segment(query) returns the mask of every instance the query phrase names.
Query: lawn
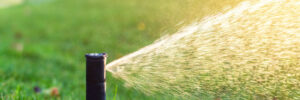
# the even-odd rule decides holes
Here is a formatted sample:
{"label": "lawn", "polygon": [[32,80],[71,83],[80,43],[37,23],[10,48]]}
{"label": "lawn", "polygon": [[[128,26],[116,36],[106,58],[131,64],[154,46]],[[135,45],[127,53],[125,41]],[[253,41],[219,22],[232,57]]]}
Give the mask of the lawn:
{"label": "lawn", "polygon": [[[206,0],[188,0],[186,1],[178,0],[81,0],[28,0],[19,5],[7,8],[0,9],[0,99],[11,99],[15,100],[30,99],[56,99],[43,93],[36,94],[32,89],[37,86],[44,90],[53,87],[59,88],[60,96],[59,98],[63,100],[83,100],[85,97],[85,61],[84,54],[90,52],[105,52],[109,54],[108,62],[112,61],[151,43],[162,35],[173,33],[180,27],[191,22],[196,18],[200,19],[204,16],[219,11],[227,1],[215,0],[204,2]],[[120,79],[115,78],[108,72],[107,81],[107,100],[165,100],[176,99],[168,94],[157,94],[149,95],[130,87],[126,87],[126,84]],[[213,6],[210,10],[204,9]],[[235,2],[241,1],[239,0],[232,0]],[[233,5],[237,3],[229,3]],[[185,23],[178,24],[183,21]]]}

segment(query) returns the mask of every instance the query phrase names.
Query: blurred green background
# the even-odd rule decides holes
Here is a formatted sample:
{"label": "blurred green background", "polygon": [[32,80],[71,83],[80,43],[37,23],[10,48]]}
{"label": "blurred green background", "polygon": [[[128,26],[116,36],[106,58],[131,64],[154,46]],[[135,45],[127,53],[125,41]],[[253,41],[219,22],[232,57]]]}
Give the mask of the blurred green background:
{"label": "blurred green background", "polygon": [[[228,0],[224,1],[220,0],[21,0],[20,4],[7,7],[0,7],[0,99],[26,100],[33,99],[41,100],[46,99],[81,100],[85,100],[85,61],[84,54],[91,52],[105,52],[109,54],[108,63],[112,61],[151,43],[163,35],[175,33],[181,27],[198,20],[208,15],[214,14],[237,4],[240,0]],[[180,99],[167,94],[146,94],[131,87],[126,87],[121,79],[116,79],[108,72],[107,81],[107,100],[165,100]],[[42,93],[37,94],[32,90],[36,86],[40,87],[43,91],[55,87],[59,89],[60,97],[55,97]],[[1,5],[5,5],[4,0],[0,0]]]}

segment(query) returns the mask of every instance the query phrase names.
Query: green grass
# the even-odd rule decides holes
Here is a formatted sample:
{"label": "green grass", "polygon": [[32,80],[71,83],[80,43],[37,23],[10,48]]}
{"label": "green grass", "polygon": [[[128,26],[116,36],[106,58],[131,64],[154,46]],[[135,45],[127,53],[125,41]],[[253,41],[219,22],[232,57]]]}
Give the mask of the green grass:
{"label": "green grass", "polygon": [[[200,8],[203,1],[195,3],[190,3],[178,0],[147,0],[143,1],[139,0],[48,0],[44,2],[37,3],[33,0],[27,0],[24,4],[0,10],[0,99],[36,99],[40,100],[45,99],[56,99],[43,94],[36,94],[33,90],[33,86],[38,86],[44,89],[55,87],[60,89],[61,99],[66,100],[83,100],[85,97],[85,63],[84,54],[90,52],[105,52],[109,54],[108,62],[123,56],[153,42],[153,41],[166,33],[171,33],[176,31],[182,25],[175,25],[183,20],[189,23],[192,19],[196,17],[200,18],[210,12],[200,9],[193,10],[198,13],[185,12],[189,10],[195,9],[188,6],[191,4]],[[116,79],[108,72],[107,81],[107,100],[165,100],[176,99],[168,94],[160,94],[148,95],[129,87],[125,87],[121,79]],[[17,45],[23,45],[23,50],[17,50]],[[221,6],[215,5],[218,10]]]}
{"label": "green grass", "polygon": [[[35,94],[33,90],[33,86],[39,86],[43,89],[54,87],[59,87],[62,99],[76,100],[83,100],[85,97],[85,66],[84,54],[90,52],[106,52],[110,55],[108,61],[114,60],[143,46],[151,43],[155,38],[159,37],[159,34],[163,25],[168,25],[168,22],[160,22],[158,16],[148,16],[152,14],[159,14],[158,9],[151,12],[153,8],[141,7],[137,8],[134,0],[123,1],[97,0],[60,0],[41,4],[35,4],[30,2],[17,6],[0,10],[0,66],[0,97],[3,99],[50,99],[52,98],[42,94]],[[124,100],[131,100],[164,99],[164,95],[154,96],[148,96],[131,88],[125,88],[122,81],[114,78],[108,72],[107,81],[107,99]],[[19,52],[13,46],[17,44],[23,44],[25,49]],[[145,30],[139,30],[137,26],[141,23],[147,24]],[[154,21],[158,18],[158,22]]]}

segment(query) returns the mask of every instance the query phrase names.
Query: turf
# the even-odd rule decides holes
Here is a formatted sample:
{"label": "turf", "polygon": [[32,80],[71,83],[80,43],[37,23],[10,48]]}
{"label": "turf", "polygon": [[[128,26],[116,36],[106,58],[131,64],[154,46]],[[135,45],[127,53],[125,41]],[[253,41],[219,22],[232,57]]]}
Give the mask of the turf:
{"label": "turf", "polygon": [[[85,97],[85,69],[84,54],[88,52],[107,52],[109,56],[108,62],[133,51],[143,46],[151,43],[154,39],[159,37],[161,30],[171,24],[166,18],[158,18],[160,11],[154,7],[159,3],[148,4],[144,4],[148,6],[137,5],[135,0],[130,0],[125,1],[119,0],[65,0],[49,1],[38,3],[31,1],[26,1],[24,4],[0,10],[0,66],[0,95],[1,99],[58,99],[42,94],[36,94],[33,90],[34,85],[45,89],[57,86],[60,90],[60,99],[67,100],[83,100]],[[149,96],[138,91],[132,88],[125,88],[122,80],[114,78],[108,72],[107,81],[107,100],[143,100],[164,99],[169,98],[163,95],[153,95]],[[17,46],[23,45],[23,50],[17,50]]]}
{"label": "turf", "polygon": [[[90,52],[105,52],[109,54],[108,62],[123,56],[153,42],[153,41],[166,33],[173,33],[183,24],[177,25],[181,20],[188,24],[194,17],[200,18],[211,11],[193,13],[184,11],[194,9],[187,6],[201,4],[204,0],[195,3],[184,2],[181,0],[147,0],[143,1],[137,0],[35,0],[26,0],[23,4],[0,10],[0,99],[11,99],[15,100],[30,99],[35,99],[39,100],[44,99],[81,100],[85,99],[85,63],[84,54]],[[107,81],[107,100],[164,100],[177,99],[168,95],[170,94],[159,94],[149,95],[142,92],[126,86],[121,79],[115,78],[108,72]],[[38,86],[44,89],[55,87],[59,87],[60,97],[56,98],[42,94],[36,94],[33,90],[34,86]],[[220,7],[220,5],[214,5],[214,7]]]}

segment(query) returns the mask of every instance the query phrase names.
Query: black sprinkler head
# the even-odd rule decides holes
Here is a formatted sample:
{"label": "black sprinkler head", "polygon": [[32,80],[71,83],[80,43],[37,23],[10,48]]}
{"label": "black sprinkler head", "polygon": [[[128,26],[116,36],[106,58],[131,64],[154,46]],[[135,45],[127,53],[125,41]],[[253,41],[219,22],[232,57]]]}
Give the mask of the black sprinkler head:
{"label": "black sprinkler head", "polygon": [[85,55],[86,59],[86,100],[106,100],[106,86],[105,82],[106,72],[105,68],[106,62],[106,57],[107,57],[106,53],[90,53]]}

